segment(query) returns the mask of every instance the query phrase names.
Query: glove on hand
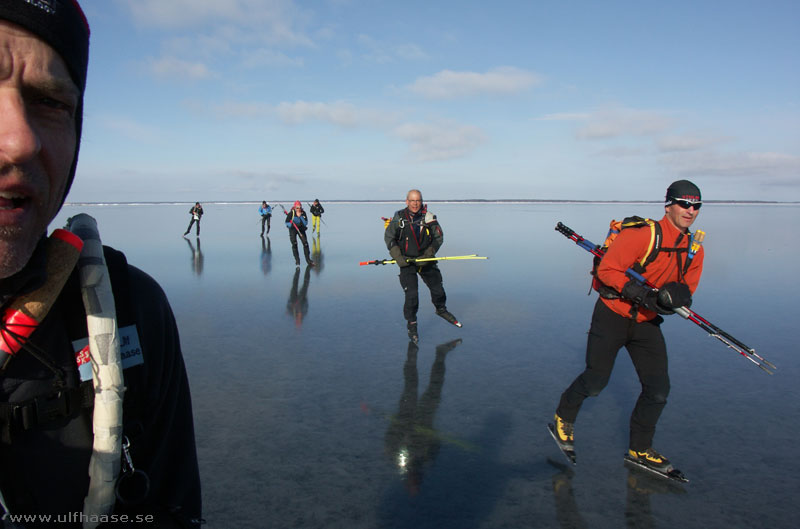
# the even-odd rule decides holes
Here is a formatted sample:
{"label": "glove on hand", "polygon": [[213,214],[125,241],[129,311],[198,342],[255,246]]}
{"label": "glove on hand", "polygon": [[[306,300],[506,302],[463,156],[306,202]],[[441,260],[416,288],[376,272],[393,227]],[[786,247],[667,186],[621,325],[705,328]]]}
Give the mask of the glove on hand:
{"label": "glove on hand", "polygon": [[395,260],[397,265],[402,268],[403,267],[409,266],[409,264],[406,260],[402,253],[400,247],[395,245],[396,246],[392,246],[389,252],[392,258]]}
{"label": "glove on hand", "polygon": [[436,250],[432,246],[428,246],[423,252],[422,256],[420,257],[425,258],[431,258],[435,257]]}
{"label": "glove on hand", "polygon": [[662,286],[658,294],[657,303],[662,309],[667,310],[671,313],[674,313],[674,309],[681,307],[690,307],[692,302],[691,292],[686,284],[678,282],[669,282]]}
{"label": "glove on hand", "polygon": [[658,292],[643,284],[633,279],[624,285],[620,294],[624,298],[646,309],[663,314],[673,314],[672,310],[666,311],[658,305]]}

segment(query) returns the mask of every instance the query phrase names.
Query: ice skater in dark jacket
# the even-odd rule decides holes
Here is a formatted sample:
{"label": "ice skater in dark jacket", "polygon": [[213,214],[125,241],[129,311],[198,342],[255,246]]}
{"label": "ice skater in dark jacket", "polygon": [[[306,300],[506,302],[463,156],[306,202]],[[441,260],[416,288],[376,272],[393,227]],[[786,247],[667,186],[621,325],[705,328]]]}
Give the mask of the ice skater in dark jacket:
{"label": "ice skater in dark jacket", "polygon": [[200,230],[200,221],[203,214],[203,209],[200,203],[196,202],[194,206],[189,210],[190,215],[192,215],[190,222],[184,234],[185,237],[191,231],[192,225],[196,223],[196,236],[200,237],[199,236]]}
{"label": "ice skater in dark jacket", "polygon": [[390,254],[400,268],[400,283],[405,293],[405,299],[403,311],[407,324],[409,338],[416,344],[419,340],[416,317],[419,304],[417,275],[421,277],[430,290],[431,300],[436,309],[436,314],[457,327],[461,327],[461,323],[446,309],[446,296],[443,286],[441,273],[435,261],[412,262],[414,258],[433,258],[443,243],[443,233],[437,219],[422,202],[422,196],[420,190],[412,189],[407,194],[405,209],[397,211],[385,229],[384,239]]}
{"label": "ice skater in dark jacket", "polygon": [[286,215],[285,224],[289,231],[289,235],[292,246],[292,250],[297,268],[300,264],[297,239],[299,238],[303,245],[304,255],[308,266],[315,266],[311,258],[306,233],[308,222],[307,213],[302,209],[302,205],[299,201],[295,201],[292,210],[288,211]]}

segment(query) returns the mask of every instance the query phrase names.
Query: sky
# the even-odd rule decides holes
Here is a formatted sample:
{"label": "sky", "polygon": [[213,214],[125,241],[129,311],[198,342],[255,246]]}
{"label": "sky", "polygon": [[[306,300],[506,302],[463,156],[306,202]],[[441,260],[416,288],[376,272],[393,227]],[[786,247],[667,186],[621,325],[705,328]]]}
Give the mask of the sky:
{"label": "sky", "polygon": [[425,199],[660,200],[671,181],[689,178],[701,188],[704,199],[799,201],[800,185],[800,3],[793,0],[715,1],[417,0],[81,0],[91,27],[90,63],[78,173],[68,202],[161,201],[399,200],[412,188],[421,188]]}

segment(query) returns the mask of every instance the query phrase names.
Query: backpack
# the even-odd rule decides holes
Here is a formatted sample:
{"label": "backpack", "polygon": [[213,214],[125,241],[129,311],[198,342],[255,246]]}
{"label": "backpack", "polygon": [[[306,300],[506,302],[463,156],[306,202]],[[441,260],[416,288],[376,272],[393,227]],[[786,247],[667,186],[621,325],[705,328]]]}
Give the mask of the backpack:
{"label": "backpack", "polygon": [[[662,232],[660,224],[652,219],[633,216],[624,218],[623,221],[611,220],[609,230],[603,244],[598,248],[605,253],[621,231],[625,229],[634,228],[643,229],[648,226],[650,233],[650,241],[643,257],[632,266],[633,271],[643,275],[647,266],[654,261],[661,251],[676,252],[688,252],[683,267],[679,270],[681,277],[685,274],[691,264],[692,258],[697,250],[693,244],[693,237],[691,232],[687,232],[687,246],[679,248],[662,248]],[[604,299],[616,299],[621,296],[616,290],[602,283],[597,276],[597,270],[602,258],[595,256],[593,262],[593,266],[590,272],[592,276],[592,283],[591,288],[598,292]]]}

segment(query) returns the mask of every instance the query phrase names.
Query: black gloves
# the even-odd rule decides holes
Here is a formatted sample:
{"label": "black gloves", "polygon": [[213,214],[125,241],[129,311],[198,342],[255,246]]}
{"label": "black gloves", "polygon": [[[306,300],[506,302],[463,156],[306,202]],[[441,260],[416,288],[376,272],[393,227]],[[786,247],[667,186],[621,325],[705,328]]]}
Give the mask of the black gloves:
{"label": "black gloves", "polygon": [[656,291],[636,280],[630,280],[623,288],[621,292],[621,296],[647,309],[663,315],[673,314],[675,309],[683,306],[689,307],[692,301],[690,291],[687,285],[677,282],[671,282],[663,285],[661,289]]}
{"label": "black gloves", "polygon": [[633,279],[624,285],[620,293],[622,297],[649,310],[661,313],[658,308],[657,297],[658,299],[658,292],[643,284]]}
{"label": "black gloves", "polygon": [[389,252],[391,256],[396,262],[397,265],[402,268],[403,267],[410,266],[403,255],[401,250],[399,246],[395,245],[390,248]]}
{"label": "black gloves", "polygon": [[431,258],[435,257],[436,250],[432,247],[434,246],[428,246],[423,252],[421,258]]}
{"label": "black gloves", "polygon": [[658,305],[673,312],[675,308],[684,307],[690,307],[692,302],[691,292],[686,284],[677,282],[672,282],[664,284],[659,291],[657,301]]}

